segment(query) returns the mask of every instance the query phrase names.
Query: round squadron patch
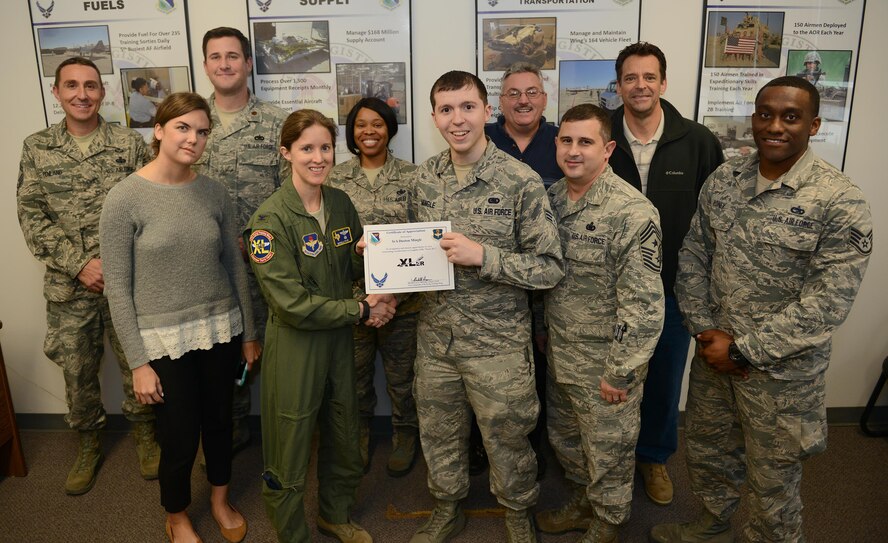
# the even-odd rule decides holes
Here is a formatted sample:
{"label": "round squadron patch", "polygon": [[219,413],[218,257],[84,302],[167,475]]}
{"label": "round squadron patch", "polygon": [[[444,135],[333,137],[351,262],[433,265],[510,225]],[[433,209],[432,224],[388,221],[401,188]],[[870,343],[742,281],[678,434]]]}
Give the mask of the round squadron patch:
{"label": "round squadron patch", "polygon": [[270,233],[264,230],[254,230],[249,237],[249,246],[250,256],[253,261],[258,264],[262,264],[271,260],[274,255],[273,246],[273,242],[274,236]]}

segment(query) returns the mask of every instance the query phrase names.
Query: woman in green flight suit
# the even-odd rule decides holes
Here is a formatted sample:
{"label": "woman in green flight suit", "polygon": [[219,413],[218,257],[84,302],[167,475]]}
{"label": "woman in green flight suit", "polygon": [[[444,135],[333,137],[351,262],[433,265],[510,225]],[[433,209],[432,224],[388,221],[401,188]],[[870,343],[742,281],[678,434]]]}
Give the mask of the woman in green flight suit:
{"label": "woman in green flight suit", "polygon": [[363,274],[362,262],[353,249],[363,232],[355,209],[345,192],[323,185],[332,165],[337,126],[314,109],[292,112],[282,127],[280,152],[292,165],[292,183],[286,183],[256,210],[245,233],[251,264],[269,308],[262,373],[261,410],[265,484],[263,490],[267,510],[280,542],[299,543],[310,541],[303,508],[304,488],[314,426],[319,424],[320,436],[318,469],[319,487],[318,530],[346,542],[372,542],[371,536],[348,517],[363,470],[358,448],[358,425],[353,358],[352,324],[361,322],[380,327],[394,316],[393,300],[371,296],[361,302],[352,297],[352,281]]}

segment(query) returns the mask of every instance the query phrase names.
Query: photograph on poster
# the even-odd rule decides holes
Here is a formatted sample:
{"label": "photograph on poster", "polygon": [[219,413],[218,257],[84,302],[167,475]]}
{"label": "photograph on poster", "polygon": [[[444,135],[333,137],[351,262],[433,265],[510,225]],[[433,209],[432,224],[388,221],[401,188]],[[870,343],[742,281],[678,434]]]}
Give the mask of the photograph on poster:
{"label": "photograph on poster", "polygon": [[851,67],[852,50],[788,50],[786,75],[793,75],[804,78],[816,86],[820,95],[820,117],[826,120],[841,121],[845,120],[845,111]]}
{"label": "photograph on poster", "polygon": [[704,116],[702,122],[720,141],[726,159],[738,156],[747,156],[757,150],[752,135],[751,116]]}
{"label": "photograph on poster", "polygon": [[622,103],[621,97],[616,91],[614,60],[564,60],[559,62],[559,82],[558,115],[559,120],[568,109],[577,105],[591,103],[612,111],[618,108]]}
{"label": "photograph on poster", "polygon": [[484,19],[482,23],[483,70],[488,71],[504,70],[514,62],[523,61],[528,62],[544,70],[554,70],[556,66],[556,17],[540,17],[538,18],[510,18]]}
{"label": "photograph on poster", "polygon": [[189,76],[189,71],[187,66],[132,68],[120,70],[122,88],[126,90],[124,94],[126,118],[129,128],[154,128],[154,114],[158,105],[162,102],[165,97],[174,92],[189,92],[191,88]]}
{"label": "photograph on poster", "polygon": [[292,21],[258,22],[253,23],[253,34],[255,42],[255,54],[256,70],[258,74],[327,73],[331,72],[329,27],[328,21]]}
{"label": "photograph on poster", "polygon": [[730,11],[710,11],[708,19],[704,63],[704,67],[770,68],[779,66],[780,62],[783,36],[784,12]]}
{"label": "photograph on poster", "polygon": [[388,104],[394,112],[399,124],[407,124],[407,98],[406,63],[400,62],[388,63],[341,63],[336,65],[336,85],[338,97],[338,108],[337,113],[339,125],[345,125],[348,114],[354,105],[362,98],[371,97],[379,98]]}
{"label": "photograph on poster", "polygon": [[113,66],[108,26],[87,26],[44,28],[39,28],[37,32],[44,77],[53,77],[56,69],[61,62],[70,57],[81,56],[93,61],[99,69],[101,74],[113,74]]}

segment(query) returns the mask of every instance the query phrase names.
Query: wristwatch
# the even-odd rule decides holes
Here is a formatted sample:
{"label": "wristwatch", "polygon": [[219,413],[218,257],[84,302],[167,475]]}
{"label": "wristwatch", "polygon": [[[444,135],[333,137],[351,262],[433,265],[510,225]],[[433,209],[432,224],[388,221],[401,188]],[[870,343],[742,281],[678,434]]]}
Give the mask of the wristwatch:
{"label": "wristwatch", "polygon": [[359,303],[361,309],[361,313],[359,317],[359,323],[362,323],[369,319],[371,314],[371,309],[368,302],[361,300]]}
{"label": "wristwatch", "polygon": [[732,341],[729,345],[728,354],[729,359],[739,368],[743,368],[749,366],[750,362],[743,354],[739,349],[735,342]]}

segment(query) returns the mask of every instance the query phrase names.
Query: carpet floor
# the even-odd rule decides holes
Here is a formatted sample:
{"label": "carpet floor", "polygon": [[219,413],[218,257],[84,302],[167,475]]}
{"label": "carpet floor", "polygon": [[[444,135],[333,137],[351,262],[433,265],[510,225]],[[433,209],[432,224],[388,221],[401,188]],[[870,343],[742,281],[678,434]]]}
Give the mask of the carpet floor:
{"label": "carpet floor", "polygon": [[[77,449],[77,435],[72,432],[27,430],[21,433],[30,475],[24,478],[0,477],[0,542],[20,543],[93,542],[166,542],[157,481],[146,482],[139,477],[134,442],[128,434],[106,431],[102,443],[105,459],[94,487],[86,496],[66,497],[62,486]],[[888,439],[865,437],[856,426],[830,426],[828,451],[804,463],[803,491],[805,532],[808,542],[888,542]],[[391,447],[389,436],[375,434],[371,470],[363,479],[353,517],[373,535],[376,543],[407,542],[434,505],[426,486],[426,467],[420,456],[413,471],[403,478],[390,478],[384,468]],[[651,525],[691,519],[699,512],[699,504],[690,493],[681,443],[678,453],[670,459],[669,468],[676,490],[672,506],[657,506],[647,499],[637,474],[631,519],[620,531],[621,542],[645,542]],[[273,543],[276,539],[265,513],[260,491],[261,453],[257,440],[235,458],[231,501],[249,521],[247,541]],[[489,492],[488,473],[472,478],[471,493],[463,505],[469,516],[467,527],[453,542],[504,542],[503,511]],[[195,466],[192,481],[193,503],[188,512],[205,543],[224,542],[209,511],[209,487],[200,468]],[[548,470],[542,482],[538,510],[559,506],[566,498],[567,488],[553,455],[548,452]],[[306,517],[313,520],[317,514],[317,479],[310,477],[306,494]],[[572,533],[559,536],[539,534],[540,543],[575,542],[581,534]],[[736,529],[748,515],[744,504],[733,520]],[[312,524],[312,539],[319,542],[335,541],[318,533]]]}

